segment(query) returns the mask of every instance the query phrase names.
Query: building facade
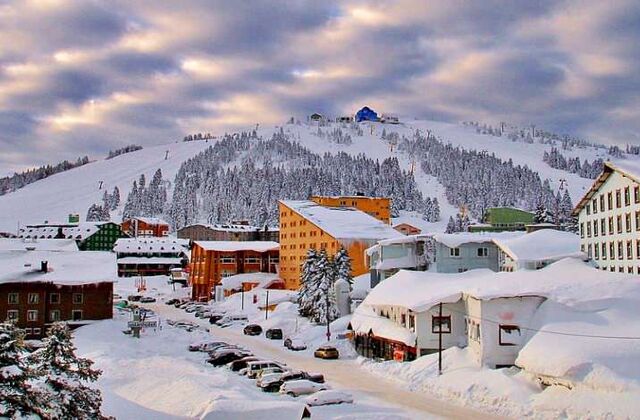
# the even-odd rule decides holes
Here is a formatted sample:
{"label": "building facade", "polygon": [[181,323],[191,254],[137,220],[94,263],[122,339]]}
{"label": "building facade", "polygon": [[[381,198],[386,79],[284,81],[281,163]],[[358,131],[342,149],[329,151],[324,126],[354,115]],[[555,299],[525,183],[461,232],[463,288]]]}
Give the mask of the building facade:
{"label": "building facade", "polygon": [[365,261],[364,251],[379,240],[401,236],[401,234],[380,220],[352,207],[328,207],[312,201],[303,201],[281,200],[279,204],[280,226],[280,273],[288,289],[294,290],[298,288],[300,283],[301,265],[305,262],[308,249],[324,250],[331,256],[335,255],[342,246],[347,251],[351,259],[353,277],[364,274],[369,270]]}
{"label": "building facade", "polygon": [[486,210],[484,215],[482,224],[472,225],[468,228],[470,232],[479,232],[486,231],[490,232],[511,231],[521,231],[525,230],[526,226],[532,224],[534,220],[534,213],[511,207],[494,207]]}
{"label": "building facade", "polygon": [[489,269],[493,271],[499,271],[499,256],[497,246],[492,241],[490,237],[485,240],[480,239],[453,244],[448,241],[443,241],[441,237],[436,235],[435,241],[436,259],[436,271],[440,273],[459,273],[475,269]]}
{"label": "building facade", "polygon": [[640,171],[621,163],[615,164],[606,161],[603,172],[596,180],[590,189],[574,209],[573,214],[578,217],[580,236],[580,247],[601,269],[618,272],[640,274]]}
{"label": "building facade", "polygon": [[139,238],[122,238],[117,240],[113,250],[116,254],[116,260],[119,277],[165,275],[169,276],[172,269],[187,267],[188,261],[188,241],[174,238]]}
{"label": "building facade", "polygon": [[116,241],[119,239],[127,236],[120,225],[112,222],[84,222],[73,224],[39,224],[27,225],[23,228],[21,228],[19,237],[25,239],[71,239],[75,240],[80,250],[87,251],[111,251]]}
{"label": "building facade", "polygon": [[192,299],[202,301],[211,299],[215,286],[219,285],[222,279],[238,274],[263,272],[268,273],[277,273],[279,264],[279,246],[278,242],[256,241],[195,241],[191,251],[190,274],[190,283],[192,287]]}
{"label": "building facade", "polygon": [[279,242],[279,230],[267,227],[261,228],[245,224],[229,223],[231,224],[196,224],[183,227],[177,231],[177,237],[183,239],[189,239],[193,241],[268,241]]}
{"label": "building facade", "polygon": [[128,219],[122,222],[122,228],[125,233],[131,237],[167,237],[170,231],[170,227],[168,223],[161,219],[152,217],[133,217],[135,218]]}

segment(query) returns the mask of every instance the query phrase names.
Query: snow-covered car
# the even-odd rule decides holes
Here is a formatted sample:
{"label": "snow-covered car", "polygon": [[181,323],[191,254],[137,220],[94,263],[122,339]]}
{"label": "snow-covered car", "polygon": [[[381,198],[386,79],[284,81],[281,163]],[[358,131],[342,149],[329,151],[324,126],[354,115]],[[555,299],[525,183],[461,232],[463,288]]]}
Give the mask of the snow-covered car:
{"label": "snow-covered car", "polygon": [[307,346],[305,342],[300,339],[296,338],[291,338],[289,337],[284,340],[284,346],[288,349],[294,351],[299,351],[306,350]]}
{"label": "snow-covered car", "polygon": [[312,394],[316,392],[329,389],[326,385],[310,381],[311,380],[302,379],[298,380],[288,381],[283,383],[280,389],[280,393],[295,397],[302,395]]}
{"label": "snow-covered car", "polygon": [[146,296],[144,297],[143,297],[138,301],[141,303],[152,303],[156,302],[156,299],[154,297],[150,297]]}
{"label": "snow-covered car", "polygon": [[267,361],[264,360],[260,361],[255,361],[247,363],[247,371],[246,375],[250,378],[256,378],[257,375],[262,369],[274,367],[278,367],[284,370],[284,366],[278,362],[272,361]]}
{"label": "snow-covered car", "polygon": [[193,304],[189,306],[186,306],[185,308],[185,312],[187,313],[191,313],[196,312],[200,307],[201,309],[202,305]]}
{"label": "snow-covered car", "polygon": [[[285,372],[286,370],[280,367],[270,367],[260,370],[256,375],[256,381],[259,383],[263,376],[273,374],[281,374]],[[257,386],[259,386],[258,383]]]}
{"label": "snow-covered car", "polygon": [[323,390],[315,393],[305,398],[304,401],[307,405],[312,406],[316,406],[349,403],[353,403],[353,396],[347,392],[332,390]]}
{"label": "snow-covered car", "polygon": [[227,346],[227,343],[223,342],[214,342],[203,341],[199,342],[193,343],[188,346],[189,351],[196,352],[210,352],[215,350],[223,346]]}
{"label": "snow-covered car", "polygon": [[249,356],[244,358],[237,360],[233,362],[229,365],[229,369],[234,372],[237,372],[247,367],[248,362],[252,361],[261,360],[257,357],[253,356]]}
{"label": "snow-covered car", "polygon": [[339,357],[339,353],[337,349],[335,347],[327,345],[323,345],[314,351],[314,357],[324,359],[338,359]]}
{"label": "snow-covered car", "polygon": [[265,337],[268,339],[277,340],[281,340],[283,337],[283,333],[281,329],[279,328],[271,328],[266,330]]}
{"label": "snow-covered car", "polygon": [[223,328],[225,328],[235,324],[243,324],[248,322],[248,316],[245,314],[226,314],[222,319],[218,320],[215,324]]}
{"label": "snow-covered car", "polygon": [[226,352],[222,352],[217,356],[209,359],[206,361],[214,366],[222,366],[243,358],[252,355],[251,353],[245,350],[237,349],[227,349]]}

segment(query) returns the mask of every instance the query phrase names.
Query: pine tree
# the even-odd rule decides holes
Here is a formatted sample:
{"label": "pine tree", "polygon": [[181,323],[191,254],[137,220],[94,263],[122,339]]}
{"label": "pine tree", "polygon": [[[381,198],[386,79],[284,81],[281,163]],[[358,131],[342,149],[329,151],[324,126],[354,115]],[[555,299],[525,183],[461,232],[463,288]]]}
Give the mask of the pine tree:
{"label": "pine tree", "polygon": [[325,250],[321,250],[316,264],[318,276],[316,278],[317,284],[313,298],[314,305],[312,313],[312,320],[319,324],[325,324],[339,318],[339,311],[337,307],[334,285],[336,278],[336,268],[332,260],[330,259]]}
{"label": "pine tree", "polygon": [[97,204],[92,204],[89,208],[86,217],[86,221],[110,221],[110,216],[108,208],[101,206]]}
{"label": "pine tree", "polygon": [[102,396],[100,391],[87,386],[86,382],[95,382],[101,374],[100,370],[92,369],[93,360],[78,357],[75,353],[69,328],[65,323],[54,323],[50,328],[47,336],[44,340],[44,346],[33,353],[31,359],[42,376],[43,382],[42,389],[50,395],[48,411],[50,418],[97,419],[107,418],[101,414]]}
{"label": "pine tree", "polygon": [[27,353],[24,347],[23,339],[24,335],[23,331],[18,329],[12,322],[0,323],[0,418],[20,418],[44,413],[42,400],[36,389],[31,385],[31,381],[35,379],[36,375],[26,359]]}
{"label": "pine tree", "polygon": [[545,207],[542,203],[539,203],[536,208],[533,220],[533,223],[537,224],[544,223],[546,222],[547,218],[547,211]]}
{"label": "pine tree", "polygon": [[351,286],[353,282],[351,260],[346,249],[342,246],[338,251],[334,257],[334,263],[336,271],[336,281],[341,280],[345,280]]}
{"label": "pine tree", "polygon": [[111,205],[110,210],[115,210],[119,207],[121,198],[120,199],[120,194],[119,187],[115,186],[112,194]]}
{"label": "pine tree", "polygon": [[457,232],[457,228],[456,223],[452,216],[450,216],[448,223],[445,230],[445,233],[453,233]]}
{"label": "pine tree", "polygon": [[310,317],[313,311],[314,303],[312,298],[315,293],[317,270],[318,252],[312,248],[307,251],[307,256],[302,266],[301,277],[300,282],[301,286],[298,292],[298,296],[297,300],[299,315],[306,317]]}

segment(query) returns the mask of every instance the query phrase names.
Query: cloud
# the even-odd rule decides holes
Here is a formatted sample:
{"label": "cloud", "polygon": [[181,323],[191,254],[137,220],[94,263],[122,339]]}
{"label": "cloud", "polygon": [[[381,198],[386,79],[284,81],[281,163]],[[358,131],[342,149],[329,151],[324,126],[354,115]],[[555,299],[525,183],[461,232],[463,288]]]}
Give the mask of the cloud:
{"label": "cloud", "polygon": [[302,2],[280,0],[269,2],[189,1],[185,2],[33,0],[0,3],[0,153],[0,172],[88,154],[97,157],[112,148],[131,142],[148,144],[177,139],[190,132],[236,129],[259,123],[276,123],[294,115],[300,116],[318,110],[329,114],[350,113],[365,103],[393,113],[454,121],[476,119],[536,125],[601,141],[639,143],[640,67],[640,4],[631,0],[613,3],[597,1],[487,2],[402,0]]}

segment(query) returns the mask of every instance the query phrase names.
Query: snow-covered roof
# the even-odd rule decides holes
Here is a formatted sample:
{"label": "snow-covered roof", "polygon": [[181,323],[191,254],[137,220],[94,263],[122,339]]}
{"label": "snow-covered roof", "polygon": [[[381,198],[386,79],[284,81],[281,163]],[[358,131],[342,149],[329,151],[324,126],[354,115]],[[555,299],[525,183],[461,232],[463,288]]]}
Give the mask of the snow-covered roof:
{"label": "snow-covered roof", "polygon": [[168,225],[168,222],[167,222],[160,218],[154,217],[133,217],[132,220],[135,219],[140,221],[149,225]]}
{"label": "snow-covered roof", "polygon": [[402,235],[398,237],[391,238],[378,241],[377,244],[370,247],[365,250],[365,253],[370,256],[375,252],[379,250],[380,246],[385,246],[398,244],[413,243],[426,240],[434,236],[432,235],[418,234],[416,235]]}
{"label": "snow-covered roof", "polygon": [[79,251],[75,240],[69,239],[31,239],[9,238],[2,238],[0,241],[0,251],[23,251],[29,249],[44,251]]}
{"label": "snow-covered roof", "polygon": [[[219,224],[197,224],[186,226],[183,229],[193,226],[202,226],[209,229],[217,231],[232,232],[252,232],[264,230],[265,229],[257,226],[237,224],[230,224],[221,223]],[[278,228],[269,227],[268,231],[272,232],[278,230]]]}
{"label": "snow-covered roof", "polygon": [[513,238],[506,239],[498,238],[494,238],[494,243],[504,252],[516,261],[534,261],[557,260],[567,257],[585,258],[585,254],[580,251],[580,237],[570,232],[560,231],[553,229],[543,229],[528,234]]}
{"label": "snow-covered roof", "polygon": [[583,196],[572,211],[573,216],[577,216],[583,207],[590,201],[593,196],[600,188],[614,171],[616,171],[628,177],[637,183],[640,183],[640,163],[636,160],[619,160],[614,163],[610,161],[605,161],[603,171],[593,182],[593,183],[589,189]]}
{"label": "snow-covered roof", "polygon": [[61,228],[65,239],[84,240],[99,231],[100,224],[89,222],[85,222],[76,225],[58,226],[54,225],[46,226],[47,225],[30,226],[20,229],[20,233],[19,236],[23,238],[32,238],[51,239],[55,238]]}
{"label": "snow-covered roof", "polygon": [[[116,271],[115,256],[107,252],[85,251],[63,251],[37,250],[31,251],[21,250],[19,251],[0,251],[0,283],[23,282],[49,282],[64,285],[86,284],[100,282],[113,282],[117,275]],[[48,269],[46,273],[40,271],[42,261],[47,261]]]}
{"label": "snow-covered roof", "polygon": [[255,272],[257,273],[244,273],[222,278],[221,283],[224,290],[239,290],[244,282],[258,282],[258,288],[268,287],[273,282],[279,280],[279,274],[269,273]]}
{"label": "snow-covered roof", "polygon": [[523,235],[526,233],[518,231],[516,232],[475,232],[473,233],[469,232],[453,233],[449,234],[445,233],[438,233],[433,235],[434,240],[450,248],[460,247],[462,244],[475,243],[480,243],[491,242],[495,239],[512,239]]}
{"label": "snow-covered roof", "polygon": [[566,258],[539,270],[524,270],[513,272],[495,272],[485,269],[471,270],[464,273],[442,273],[401,270],[373,288],[363,303],[374,306],[387,305],[405,307],[417,312],[427,310],[438,303],[456,302],[464,294],[485,300],[503,297],[528,296],[540,296],[552,299],[558,302],[570,305],[575,302],[601,298],[611,293],[611,289],[627,288],[629,284],[639,285],[640,278],[625,274],[599,270],[577,258]]}
{"label": "snow-covered roof", "polygon": [[154,237],[150,238],[144,237],[139,237],[137,238],[121,238],[117,240],[113,249],[115,252],[124,253],[160,253],[164,252],[169,253],[182,252],[186,251],[189,245],[189,240],[185,239],[169,238],[160,238]]}
{"label": "snow-covered roof", "polygon": [[319,205],[312,201],[302,200],[298,201],[292,200],[281,200],[281,203],[297,213],[336,239],[341,240],[354,240],[375,241],[388,238],[401,237],[403,235],[388,225],[362,211],[347,207],[330,207]]}
{"label": "snow-covered roof", "polygon": [[361,304],[355,310],[350,322],[353,331],[363,334],[368,334],[371,332],[373,335],[404,343],[409,346],[415,346],[416,342],[416,334],[385,317],[378,316],[368,305]]}
{"label": "snow-covered roof", "polygon": [[194,241],[195,245],[199,246],[208,251],[228,252],[245,251],[266,252],[268,251],[279,250],[280,244],[272,241]]}
{"label": "snow-covered roof", "polygon": [[117,259],[117,264],[159,264],[168,265],[170,264],[181,265],[182,261],[182,258],[158,257],[125,257]]}

